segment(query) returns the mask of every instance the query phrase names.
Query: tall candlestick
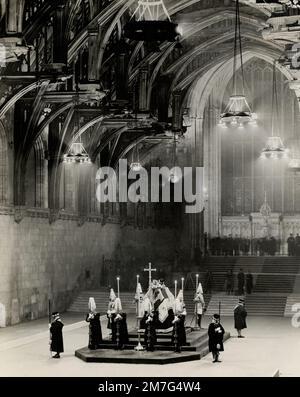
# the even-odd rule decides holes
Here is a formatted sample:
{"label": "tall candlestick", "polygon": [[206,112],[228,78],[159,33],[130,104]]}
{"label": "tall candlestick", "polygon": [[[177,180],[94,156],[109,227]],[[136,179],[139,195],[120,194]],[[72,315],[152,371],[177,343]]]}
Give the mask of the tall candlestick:
{"label": "tall candlestick", "polygon": [[120,277],[117,277],[117,290],[118,298],[120,298]]}
{"label": "tall candlestick", "polygon": [[182,283],[182,294],[184,291],[184,278],[181,279]]}

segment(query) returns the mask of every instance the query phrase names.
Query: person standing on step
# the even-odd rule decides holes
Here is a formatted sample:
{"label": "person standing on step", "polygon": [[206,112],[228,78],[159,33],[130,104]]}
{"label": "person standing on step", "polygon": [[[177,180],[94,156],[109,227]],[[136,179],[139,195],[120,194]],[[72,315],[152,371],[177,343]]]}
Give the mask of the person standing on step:
{"label": "person standing on step", "polygon": [[249,270],[248,273],[246,275],[246,292],[247,294],[251,294],[253,289],[253,276],[250,272]]}
{"label": "person standing on step", "polygon": [[244,293],[245,276],[243,271],[241,268],[237,276],[238,282],[238,295],[243,295]]}
{"label": "person standing on step", "polygon": [[172,342],[175,346],[175,352],[181,353],[181,348],[182,346],[186,346],[187,342],[185,326],[185,321],[187,313],[186,308],[184,301],[183,290],[180,290],[176,299],[175,300],[175,314],[173,322],[174,326],[172,334]]}
{"label": "person standing on step", "polygon": [[234,309],[234,326],[237,331],[238,335],[238,338],[244,338],[241,333],[243,329],[246,329],[247,327],[246,321],[247,313],[246,309],[245,308],[245,302],[243,298],[240,298],[238,304]]}
{"label": "person standing on step", "polygon": [[212,320],[211,324],[210,324],[208,329],[209,345],[209,350],[212,354],[213,358],[213,363],[221,362],[219,359],[220,351],[224,351],[223,340],[225,332],[224,328],[223,327],[220,323],[220,315],[218,314],[214,314]]}
{"label": "person standing on step", "polygon": [[295,254],[295,239],[292,233],[291,233],[288,239],[287,238],[288,250],[288,256],[294,256]]}
{"label": "person standing on step", "polygon": [[58,312],[54,312],[53,314],[52,312],[52,322],[50,328],[51,339],[50,343],[51,351],[57,353],[51,358],[59,359],[60,357],[60,353],[64,353],[63,338],[62,330],[64,326],[64,325],[61,320]]}
{"label": "person standing on step", "polygon": [[197,318],[197,324],[200,329],[201,329],[202,315],[204,314],[205,310],[205,301],[204,301],[202,285],[203,284],[199,283],[196,294],[195,295],[194,301],[195,303],[195,314]]}
{"label": "person standing on step", "polygon": [[100,313],[97,313],[96,308],[96,304],[94,298],[90,298],[89,301],[89,314],[87,314],[86,318],[86,322],[90,323],[89,324],[89,343],[88,348],[91,350],[95,350],[99,348],[99,346],[102,342],[102,332],[100,320]]}
{"label": "person standing on step", "polygon": [[300,256],[300,237],[298,233],[297,234],[295,238],[295,256]]}
{"label": "person standing on step", "polygon": [[233,293],[234,289],[234,277],[232,269],[231,269],[229,270],[228,271],[226,275],[225,286],[225,287],[227,295],[231,295]]}
{"label": "person standing on step", "polygon": [[206,294],[211,294],[212,290],[213,281],[213,277],[211,271],[207,271],[205,275],[204,285],[204,289]]}

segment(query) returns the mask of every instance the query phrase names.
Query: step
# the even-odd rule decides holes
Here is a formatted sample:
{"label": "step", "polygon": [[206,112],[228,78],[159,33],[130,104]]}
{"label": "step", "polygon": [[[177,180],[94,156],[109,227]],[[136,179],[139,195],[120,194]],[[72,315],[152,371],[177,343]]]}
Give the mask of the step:
{"label": "step", "polygon": [[[284,312],[284,316],[287,317],[292,317],[297,313],[300,311],[300,294],[292,294],[287,297],[286,304]],[[298,308],[295,308],[297,309],[293,311],[292,309],[294,305],[298,305]]]}

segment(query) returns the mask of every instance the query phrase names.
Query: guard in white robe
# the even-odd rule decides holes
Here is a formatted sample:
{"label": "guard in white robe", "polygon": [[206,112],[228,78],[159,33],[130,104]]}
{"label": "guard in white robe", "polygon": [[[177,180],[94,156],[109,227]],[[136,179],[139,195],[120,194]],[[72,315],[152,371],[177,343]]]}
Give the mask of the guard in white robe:
{"label": "guard in white robe", "polygon": [[195,303],[195,314],[197,318],[197,323],[199,328],[201,329],[201,327],[202,317],[205,311],[205,303],[203,295],[203,290],[202,285],[203,284],[199,283],[196,294],[195,295],[194,301]]}

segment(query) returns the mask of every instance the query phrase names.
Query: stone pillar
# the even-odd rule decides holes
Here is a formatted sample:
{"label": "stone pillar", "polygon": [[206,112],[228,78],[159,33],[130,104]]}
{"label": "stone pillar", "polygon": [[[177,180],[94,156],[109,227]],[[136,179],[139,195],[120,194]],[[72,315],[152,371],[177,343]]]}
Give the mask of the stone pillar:
{"label": "stone pillar", "polygon": [[117,46],[116,54],[117,60],[116,87],[117,100],[124,101],[128,100],[128,52],[127,45],[125,40],[121,40]]}
{"label": "stone pillar", "polygon": [[22,33],[23,12],[24,8],[25,0],[9,0],[6,4],[6,33],[9,35],[21,35]]}
{"label": "stone pillar", "polygon": [[159,94],[157,97],[158,120],[160,122],[168,122],[168,117],[169,105],[168,101],[169,89],[169,80],[167,76],[161,76],[159,79],[158,84],[159,90]]}
{"label": "stone pillar", "polygon": [[56,6],[54,14],[53,27],[53,33],[54,31],[53,39],[53,63],[55,64],[56,68],[60,69],[65,66],[66,66],[67,62],[67,56],[68,46],[65,33],[66,25],[66,16],[65,12],[66,8],[66,0],[59,0],[56,2]]}
{"label": "stone pillar", "polygon": [[58,170],[56,170],[57,160],[57,142],[59,142],[61,138],[60,135],[61,124],[57,118],[55,121],[50,124],[49,129],[49,140],[48,151],[49,155],[48,160],[48,203],[49,209],[56,211],[60,210],[59,209],[59,192],[56,192],[55,180],[57,175]]}
{"label": "stone pillar", "polygon": [[98,78],[97,63],[97,56],[99,48],[99,38],[100,32],[99,27],[100,26],[96,25],[94,26],[88,27],[88,55],[89,53],[88,60],[88,78],[89,82],[96,82]]}
{"label": "stone pillar", "polygon": [[181,103],[181,91],[175,91],[173,92],[172,105],[172,123],[173,131],[180,131],[182,128],[182,122]]}
{"label": "stone pillar", "polygon": [[139,72],[139,109],[141,112],[145,112],[148,110],[147,105],[147,100],[148,80],[148,68],[141,68]]}
{"label": "stone pillar", "polygon": [[220,134],[219,134],[216,126],[218,121],[220,108],[212,108],[209,112],[209,118],[204,136],[205,154],[204,162],[206,166],[205,181],[205,187],[207,190],[207,201],[206,205],[207,209],[205,212],[205,229],[211,236],[215,236],[220,233],[219,226],[219,220],[221,209],[221,149]]}

